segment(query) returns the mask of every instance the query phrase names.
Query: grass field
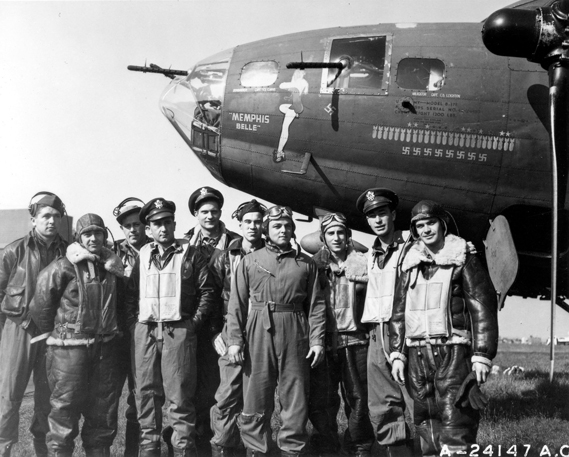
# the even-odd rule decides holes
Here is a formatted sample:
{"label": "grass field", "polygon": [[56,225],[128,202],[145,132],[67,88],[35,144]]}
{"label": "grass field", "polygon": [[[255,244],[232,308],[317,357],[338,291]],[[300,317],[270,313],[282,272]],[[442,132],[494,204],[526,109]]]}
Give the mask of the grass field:
{"label": "grass field", "polygon": [[[524,367],[525,371],[521,374],[511,376],[500,374],[492,375],[483,389],[491,401],[482,416],[479,434],[480,450],[470,455],[502,457],[552,455],[569,456],[569,346],[560,346],[556,348],[556,373],[553,383],[549,383],[549,347],[542,345],[501,344],[495,363],[503,369],[516,365]],[[35,456],[28,429],[32,414],[32,396],[28,395],[24,400],[21,411],[20,441],[11,454],[16,457]],[[124,429],[124,411],[123,396],[117,437],[111,451],[113,456],[122,456]],[[81,446],[78,442],[74,456],[84,456]],[[164,445],[162,456],[167,456]],[[345,423],[345,417],[341,416],[340,421]]]}

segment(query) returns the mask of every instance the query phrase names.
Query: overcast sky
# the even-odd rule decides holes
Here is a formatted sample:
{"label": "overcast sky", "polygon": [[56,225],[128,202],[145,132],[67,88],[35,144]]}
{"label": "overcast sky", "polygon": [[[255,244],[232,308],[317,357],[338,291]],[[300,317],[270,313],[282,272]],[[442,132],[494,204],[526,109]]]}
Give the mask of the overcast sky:
{"label": "overcast sky", "polygon": [[[240,44],[273,36],[319,28],[395,22],[480,22],[492,12],[510,2],[497,0],[406,0],[391,1],[379,0],[305,0],[299,1],[261,0],[197,1],[171,2],[0,2],[0,209],[25,208],[33,194],[43,189],[60,195],[75,219],[87,212],[100,213],[117,237],[121,235],[112,215],[113,208],[124,198],[132,196],[146,200],[159,196],[176,201],[179,236],[196,222],[187,209],[187,200],[192,190],[205,185],[216,187],[226,195],[224,219],[232,229],[238,228],[229,218],[234,207],[251,197],[222,185],[209,174],[160,112],[157,101],[170,80],[160,75],[134,73],[126,70],[128,64],[142,65],[146,62],[186,70],[205,57]],[[509,301],[505,312],[500,314],[503,335],[532,334],[546,337],[549,328],[547,304],[518,299]],[[559,334],[565,334],[569,328],[563,312]],[[300,231],[307,233],[315,228],[303,226]],[[527,322],[527,315],[538,317]]]}

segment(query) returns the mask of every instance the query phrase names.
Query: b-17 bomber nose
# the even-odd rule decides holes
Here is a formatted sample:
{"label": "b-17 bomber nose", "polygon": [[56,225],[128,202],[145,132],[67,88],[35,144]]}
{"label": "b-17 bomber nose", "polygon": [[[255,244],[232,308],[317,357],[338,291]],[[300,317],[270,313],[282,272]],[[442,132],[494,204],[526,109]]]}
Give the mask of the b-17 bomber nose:
{"label": "b-17 bomber nose", "polygon": [[229,65],[232,49],[203,60],[190,70],[186,77],[174,79],[166,88],[160,100],[160,106],[163,113],[193,151],[215,178],[224,183],[221,171],[221,154],[220,143],[222,111],[227,72]]}

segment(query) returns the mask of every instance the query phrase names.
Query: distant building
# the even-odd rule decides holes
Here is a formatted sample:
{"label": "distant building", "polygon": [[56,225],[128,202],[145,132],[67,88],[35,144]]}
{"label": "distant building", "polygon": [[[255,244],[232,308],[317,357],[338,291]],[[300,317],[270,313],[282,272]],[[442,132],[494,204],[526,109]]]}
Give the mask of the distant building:
{"label": "distant building", "polygon": [[[1,255],[6,245],[26,235],[32,228],[31,218],[28,209],[14,209],[12,210],[0,210],[0,255]],[[60,232],[62,237],[69,241],[72,237],[73,218],[69,216],[65,216],[64,215]]]}
{"label": "distant building", "polygon": [[522,337],[521,340],[521,344],[534,345],[539,345],[543,344],[543,342],[541,338],[530,335],[529,337]]}

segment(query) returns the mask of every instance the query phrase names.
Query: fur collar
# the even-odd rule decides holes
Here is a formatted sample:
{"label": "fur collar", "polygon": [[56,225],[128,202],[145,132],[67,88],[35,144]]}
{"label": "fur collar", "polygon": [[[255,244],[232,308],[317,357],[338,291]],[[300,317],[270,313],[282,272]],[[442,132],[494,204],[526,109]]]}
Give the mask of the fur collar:
{"label": "fur collar", "polygon": [[426,263],[434,263],[438,265],[452,265],[461,266],[465,263],[467,251],[467,245],[465,240],[452,234],[448,234],[445,239],[445,245],[438,253],[432,256],[421,240],[417,241],[412,245],[404,259],[402,267],[403,271],[407,271],[423,262]]}
{"label": "fur collar", "polygon": [[73,264],[77,264],[83,261],[101,262],[106,270],[120,278],[124,277],[124,268],[121,259],[109,249],[105,247],[102,248],[101,256],[99,256],[92,254],[78,242],[74,242],[68,246],[66,254],[67,259]]}
{"label": "fur collar", "polygon": [[[344,271],[347,279],[358,282],[368,282],[367,271],[367,260],[366,255],[357,251],[351,246],[349,246],[346,260],[343,264],[342,268]],[[313,258],[319,270],[324,270],[329,267],[333,269],[331,261],[331,254],[329,250],[325,245],[313,256]]]}

